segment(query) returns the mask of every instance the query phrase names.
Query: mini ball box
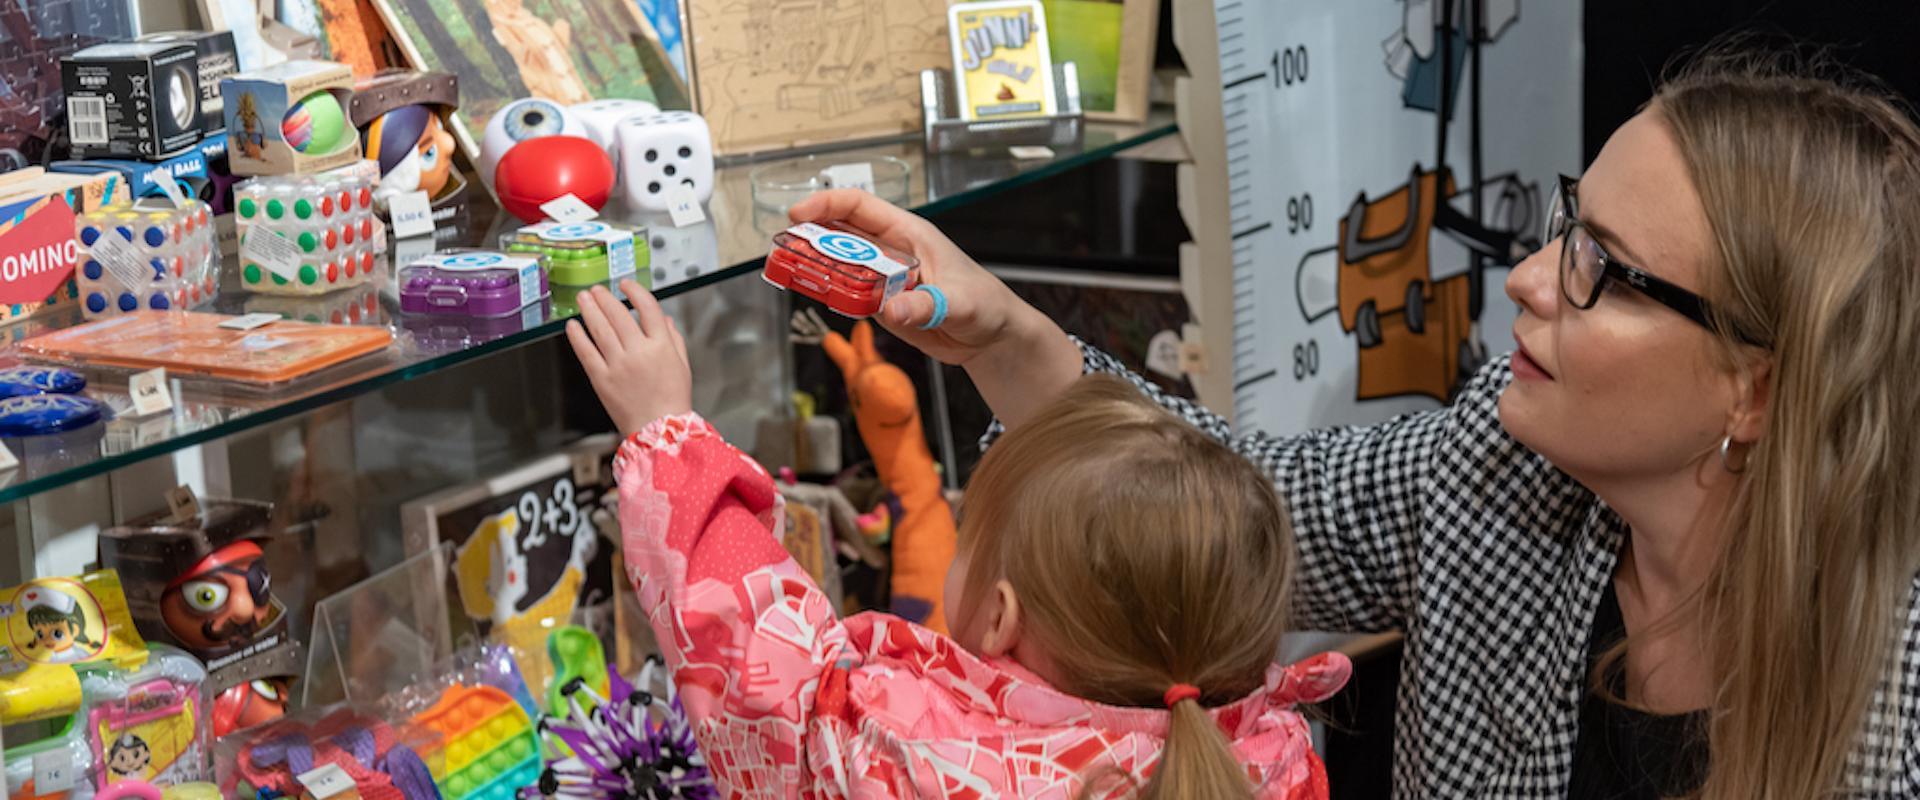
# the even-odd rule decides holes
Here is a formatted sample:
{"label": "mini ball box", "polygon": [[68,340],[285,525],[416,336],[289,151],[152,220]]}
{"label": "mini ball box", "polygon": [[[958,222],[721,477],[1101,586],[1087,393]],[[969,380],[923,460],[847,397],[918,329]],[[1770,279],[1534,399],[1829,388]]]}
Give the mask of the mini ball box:
{"label": "mini ball box", "polygon": [[66,97],[72,157],[162,159],[187,151],[200,142],[204,129],[198,68],[199,53],[195,45],[182,42],[135,42],[94,45],[61,60],[62,83]]}
{"label": "mini ball box", "polygon": [[510,254],[481,250],[451,250],[416,260],[401,271],[398,277],[400,307],[404,314],[444,315],[474,317],[498,317],[512,315],[549,297],[550,293],[543,257],[535,254]]}
{"label": "mini ball box", "polygon": [[139,310],[184,310],[206,303],[217,295],[216,269],[219,258],[211,210],[205,203],[191,199],[180,208],[144,209],[131,206],[113,206],[84,214],[76,219],[74,238],[79,252],[77,278],[79,304],[87,318],[98,318]]}
{"label": "mini ball box", "polygon": [[571,223],[550,222],[524,227],[515,232],[502,235],[501,248],[511,253],[544,255],[548,266],[548,277],[553,284],[565,286],[587,286],[633,277],[644,286],[651,286],[647,229],[591,220]]}
{"label": "mini ball box", "polygon": [[361,158],[358,132],[347,122],[346,111],[352,100],[353,77],[349,68],[341,63],[314,61],[292,61],[261,70],[235,74],[222,81],[223,108],[229,140],[229,168],[235,176],[257,176],[319,173],[347,165]]}
{"label": "mini ball box", "polygon": [[[372,182],[355,174],[327,176],[294,176],[258,178],[235,187],[235,227],[240,241],[240,284],[249,291],[285,295],[317,295],[357,286],[372,280],[387,243],[386,226],[375,213]],[[265,238],[278,236],[285,243],[270,243]],[[290,259],[284,251],[294,251]]]}
{"label": "mini ball box", "polygon": [[773,237],[773,247],[764,265],[763,278],[771,284],[820,301],[839,314],[856,318],[868,317],[878,312],[887,300],[914,283],[918,262],[913,256],[873,241],[870,236],[837,222],[798,224]]}

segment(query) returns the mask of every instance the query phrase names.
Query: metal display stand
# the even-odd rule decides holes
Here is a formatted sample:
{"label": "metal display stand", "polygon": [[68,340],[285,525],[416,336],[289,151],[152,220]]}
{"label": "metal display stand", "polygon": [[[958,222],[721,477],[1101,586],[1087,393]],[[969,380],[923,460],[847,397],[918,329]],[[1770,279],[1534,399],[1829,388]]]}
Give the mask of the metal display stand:
{"label": "metal display stand", "polygon": [[959,101],[951,70],[937,68],[921,71],[924,145],[928,154],[961,151],[977,148],[1034,145],[1061,148],[1079,146],[1084,138],[1085,118],[1081,108],[1076,66],[1071,62],[1063,62],[1053,66],[1059,112],[1050,116],[999,120],[964,120],[959,117]]}

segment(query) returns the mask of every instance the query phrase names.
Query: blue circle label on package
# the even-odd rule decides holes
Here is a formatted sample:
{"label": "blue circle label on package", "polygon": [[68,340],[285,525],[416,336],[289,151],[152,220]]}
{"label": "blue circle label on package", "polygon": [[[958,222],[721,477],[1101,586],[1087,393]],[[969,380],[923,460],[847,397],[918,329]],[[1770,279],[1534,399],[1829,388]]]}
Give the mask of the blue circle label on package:
{"label": "blue circle label on package", "polygon": [[881,254],[878,248],[862,238],[841,232],[831,232],[818,237],[816,245],[823,253],[840,260],[860,264],[868,264],[878,260]]}
{"label": "blue circle label on package", "polygon": [[99,421],[106,415],[107,408],[99,401],[81,395],[59,394],[43,394],[15,397],[0,401],[0,437],[21,437],[52,434],[84,427]]}
{"label": "blue circle label on package", "polygon": [[567,241],[594,238],[602,235],[609,230],[609,226],[601,222],[587,221],[585,222],[565,223],[552,226],[544,230],[540,235],[544,238],[555,241]]}
{"label": "blue circle label on package", "polygon": [[486,251],[474,251],[472,252],[449,252],[423,258],[413,262],[413,266],[429,267],[451,271],[475,271],[505,269],[518,271],[542,263],[537,259]]}
{"label": "blue circle label on package", "polygon": [[20,366],[0,370],[0,399],[25,395],[44,394],[73,394],[85,389],[86,382],[83,376],[70,370],[52,367],[30,366]]}

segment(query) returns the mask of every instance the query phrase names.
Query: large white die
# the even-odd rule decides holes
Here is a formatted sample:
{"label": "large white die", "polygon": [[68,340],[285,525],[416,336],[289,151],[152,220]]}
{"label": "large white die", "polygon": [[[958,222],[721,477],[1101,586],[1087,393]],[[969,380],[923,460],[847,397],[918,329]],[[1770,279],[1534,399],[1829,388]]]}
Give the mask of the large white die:
{"label": "large white die", "polygon": [[652,211],[668,210],[668,190],[677,183],[690,186],[696,199],[704,204],[713,193],[714,167],[711,138],[707,123],[698,115],[683,111],[670,111],[657,114],[625,118],[619,123],[617,131],[623,194],[629,208]]}
{"label": "large white die", "polygon": [[579,103],[570,107],[569,111],[581,121],[587,132],[587,136],[606,150],[610,161],[618,164],[618,148],[615,134],[619,122],[629,117],[656,114],[660,111],[653,103],[638,100],[610,98]]}

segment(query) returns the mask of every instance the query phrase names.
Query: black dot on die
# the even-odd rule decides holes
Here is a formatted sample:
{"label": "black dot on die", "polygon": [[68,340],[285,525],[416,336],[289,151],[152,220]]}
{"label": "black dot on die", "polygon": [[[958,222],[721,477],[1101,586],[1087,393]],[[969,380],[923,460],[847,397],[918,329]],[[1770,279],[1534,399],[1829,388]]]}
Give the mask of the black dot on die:
{"label": "black dot on die", "polygon": [[681,182],[682,184],[691,188],[695,187],[695,183],[693,179],[689,178],[683,178]]}
{"label": "black dot on die", "polygon": [[677,170],[674,165],[669,164],[664,167],[664,174],[669,177],[675,176]]}
{"label": "black dot on die", "polygon": [[682,158],[687,158],[691,156],[692,152],[690,148],[686,146],[681,146],[678,151],[678,155]]}
{"label": "black dot on die", "polygon": [[657,161],[659,157],[658,150],[650,149],[645,152],[644,157],[647,162],[651,163]]}
{"label": "black dot on die", "polygon": [[663,237],[655,237],[652,241],[652,249],[657,251],[665,249],[666,243]]}
{"label": "black dot on die", "polygon": [[661,190],[661,184],[657,182],[650,182],[647,187],[650,194],[658,194]]}

